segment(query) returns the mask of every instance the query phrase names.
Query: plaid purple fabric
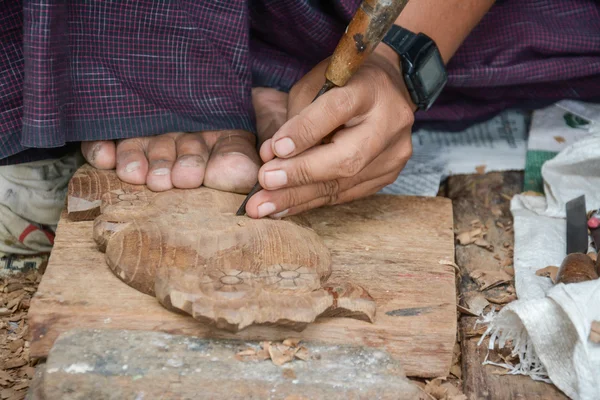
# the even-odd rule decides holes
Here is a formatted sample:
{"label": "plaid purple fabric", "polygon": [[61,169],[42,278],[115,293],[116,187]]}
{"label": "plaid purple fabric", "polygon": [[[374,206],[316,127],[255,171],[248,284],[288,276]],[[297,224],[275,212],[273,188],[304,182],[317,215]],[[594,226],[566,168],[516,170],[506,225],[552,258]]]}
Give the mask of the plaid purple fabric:
{"label": "plaid purple fabric", "polygon": [[[211,1],[173,0],[149,1],[116,1],[0,0],[0,165],[56,156],[67,144],[81,141],[146,136],[172,131],[191,131],[235,128],[254,131],[254,118],[250,96],[251,86],[267,86],[286,91],[318,62],[330,55],[361,0],[233,0]],[[449,85],[432,109],[416,115],[420,122],[463,122],[486,118],[506,108],[544,105],[563,98],[600,100],[600,2],[593,0],[504,0],[497,3],[465,42],[449,65]]]}

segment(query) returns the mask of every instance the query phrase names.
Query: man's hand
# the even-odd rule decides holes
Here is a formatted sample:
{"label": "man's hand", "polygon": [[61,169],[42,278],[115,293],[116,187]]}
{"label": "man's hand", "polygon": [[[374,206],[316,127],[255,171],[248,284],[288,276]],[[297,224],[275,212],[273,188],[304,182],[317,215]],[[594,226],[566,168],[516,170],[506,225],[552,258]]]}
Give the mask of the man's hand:
{"label": "man's hand", "polygon": [[[327,61],[322,62],[292,88],[288,102],[288,119],[272,138],[264,142],[260,150],[261,157],[265,163],[259,171],[259,181],[264,190],[253,196],[249,201],[246,209],[249,216],[259,218],[266,216],[279,217],[296,214],[313,208],[346,202],[375,193],[395,180],[412,154],[411,133],[416,106],[411,102],[399,69],[397,59],[382,51],[374,53],[370,57],[344,87],[334,88],[310,104],[323,84]],[[321,145],[322,139],[337,129],[329,144]]]}

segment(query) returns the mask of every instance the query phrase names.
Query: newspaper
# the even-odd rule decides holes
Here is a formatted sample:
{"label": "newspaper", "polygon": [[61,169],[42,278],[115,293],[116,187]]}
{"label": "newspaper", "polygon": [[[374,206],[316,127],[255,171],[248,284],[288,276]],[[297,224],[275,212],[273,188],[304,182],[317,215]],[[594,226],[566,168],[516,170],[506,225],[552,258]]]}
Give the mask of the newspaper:
{"label": "newspaper", "polygon": [[413,155],[394,183],[382,189],[379,193],[423,196],[436,196],[442,181],[452,175],[480,173],[494,171],[523,170],[525,166],[529,118],[527,112],[507,111],[497,116],[460,132],[450,132],[423,130],[414,131],[412,139],[413,147]]}

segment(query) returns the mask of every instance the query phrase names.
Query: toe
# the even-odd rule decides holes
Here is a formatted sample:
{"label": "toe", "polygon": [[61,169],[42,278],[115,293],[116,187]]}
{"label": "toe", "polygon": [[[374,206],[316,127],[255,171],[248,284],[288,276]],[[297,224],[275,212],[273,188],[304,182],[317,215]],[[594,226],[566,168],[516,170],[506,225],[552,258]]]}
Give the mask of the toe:
{"label": "toe", "polygon": [[138,184],[140,185],[146,183],[146,176],[148,169],[148,162],[144,150],[146,144],[147,138],[136,138],[134,139],[127,139],[119,142],[116,146],[116,169],[118,177],[123,181],[132,184]]}
{"label": "toe", "polygon": [[161,136],[152,137],[148,143],[147,150],[148,163],[149,167],[146,182],[148,188],[153,191],[165,191],[174,187],[171,178],[172,168],[176,158],[176,138],[172,135],[159,135]]}
{"label": "toe", "polygon": [[184,189],[196,188],[202,185],[204,178],[207,161],[209,157],[209,152],[208,147],[202,135],[203,134],[186,134],[179,137],[176,142],[177,158],[174,164],[171,175],[171,180],[174,187]]}
{"label": "toe", "polygon": [[84,157],[89,164],[95,168],[105,170],[114,169],[116,164],[116,147],[114,141],[87,141],[81,143],[81,150]]}
{"label": "toe", "polygon": [[225,132],[219,132],[219,136],[212,149],[206,169],[204,180],[204,185],[216,189],[231,192],[244,194],[249,192],[257,181],[258,172],[260,164],[260,160],[255,147],[255,136],[248,132],[240,131],[227,131]]}

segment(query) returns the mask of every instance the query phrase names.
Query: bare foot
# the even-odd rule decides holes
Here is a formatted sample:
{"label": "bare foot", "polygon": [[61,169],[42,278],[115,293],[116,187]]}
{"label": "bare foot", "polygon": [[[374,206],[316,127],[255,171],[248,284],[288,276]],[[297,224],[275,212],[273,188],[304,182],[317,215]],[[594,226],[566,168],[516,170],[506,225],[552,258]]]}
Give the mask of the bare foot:
{"label": "bare foot", "polygon": [[[150,137],[135,138],[116,141],[100,141],[82,142],[82,152],[89,164],[99,169],[116,169],[118,177],[125,182],[133,184],[147,184],[148,188],[154,191],[164,191],[173,188],[196,188],[202,185],[224,191],[247,194],[257,181],[257,176],[261,161],[257,152],[256,136],[248,132],[238,130],[189,133],[171,133]],[[286,120],[287,112],[287,94],[271,89],[256,87],[253,91],[253,102],[256,113],[259,144],[270,138]]]}
{"label": "bare foot", "polygon": [[82,142],[82,151],[85,158],[94,167],[100,169],[116,169],[117,174],[122,181],[133,184],[146,184],[152,191],[164,191],[174,188],[196,188],[202,185],[220,190],[238,193],[248,193],[256,181],[260,162],[256,148],[256,138],[253,134],[243,131],[210,131],[194,133],[171,133],[150,137],[135,138],[122,140],[116,142],[108,141]]}

